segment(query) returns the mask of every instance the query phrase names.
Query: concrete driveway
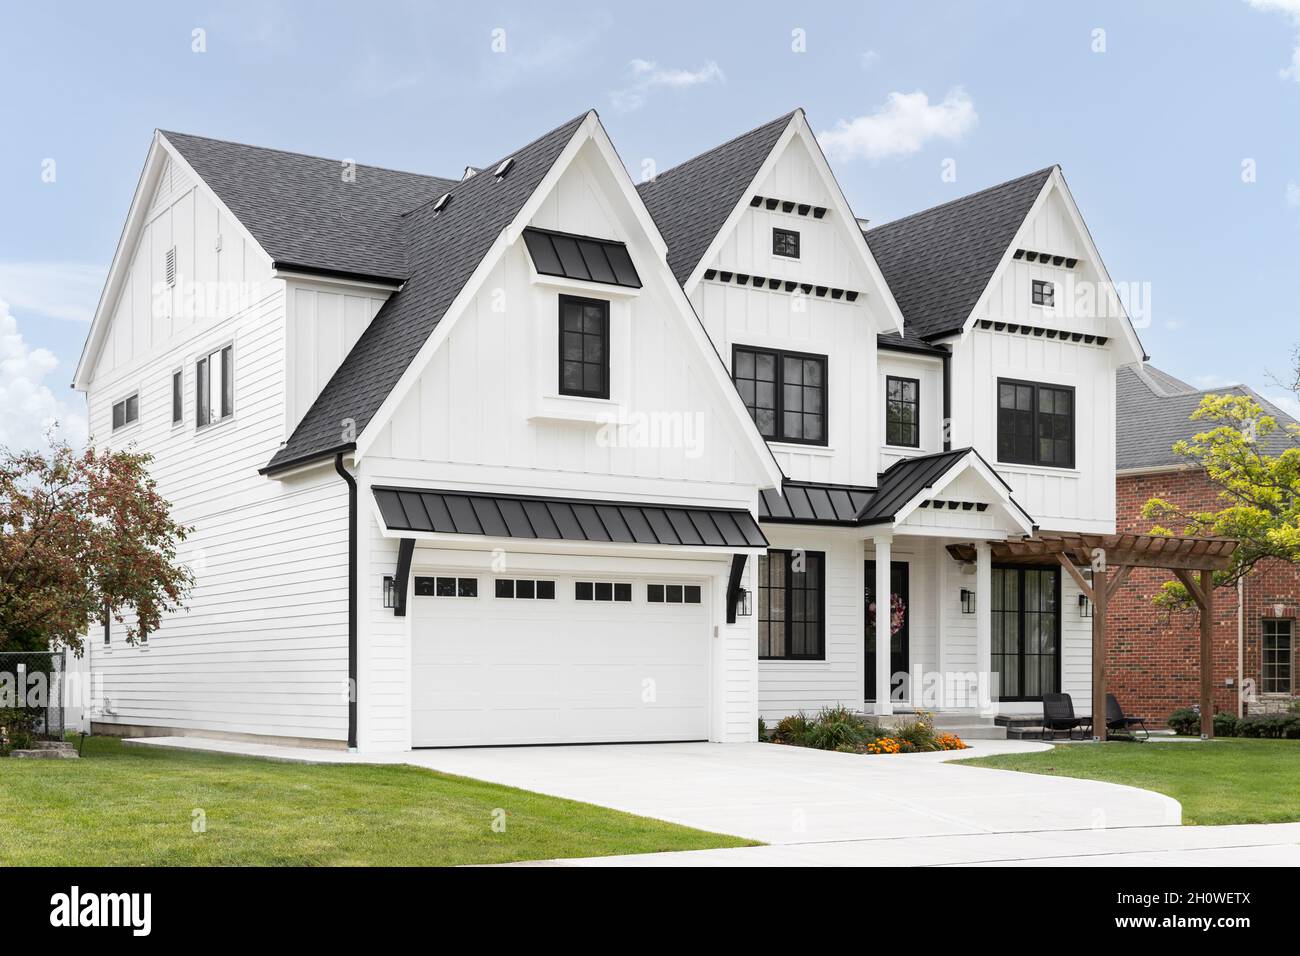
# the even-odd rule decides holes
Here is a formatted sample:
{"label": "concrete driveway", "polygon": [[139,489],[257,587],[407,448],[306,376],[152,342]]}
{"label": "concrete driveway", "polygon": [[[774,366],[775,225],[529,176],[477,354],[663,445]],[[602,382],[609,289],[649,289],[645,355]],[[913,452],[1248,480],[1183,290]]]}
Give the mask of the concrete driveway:
{"label": "concrete driveway", "polygon": [[1181,827],[1178,802],[1157,793],[1111,784],[954,765],[954,758],[1043,750],[1048,745],[1019,741],[974,741],[972,749],[953,753],[868,757],[770,745],[665,744],[438,750],[376,756],[199,738],[160,737],[128,740],[131,745],[188,749],[315,763],[401,763],[481,779],[761,841],[768,846],[516,864],[582,866],[895,866],[918,865],[1300,866],[1300,823],[1246,826]]}
{"label": "concrete driveway", "polygon": [[976,741],[977,747],[957,753],[870,757],[765,744],[667,744],[430,750],[404,755],[407,763],[604,806],[707,830],[743,836],[771,844],[799,844],[1038,831],[1179,825],[1182,810],[1176,801],[1152,792],[1099,782],[957,766],[948,761],[953,757],[1048,749],[1042,744],[1014,741]]}

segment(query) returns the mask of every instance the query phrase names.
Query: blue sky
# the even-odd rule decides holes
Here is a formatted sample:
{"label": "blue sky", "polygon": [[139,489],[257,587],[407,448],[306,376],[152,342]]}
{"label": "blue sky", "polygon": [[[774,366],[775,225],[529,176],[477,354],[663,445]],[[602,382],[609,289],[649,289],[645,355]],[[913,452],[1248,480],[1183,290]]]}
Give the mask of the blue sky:
{"label": "blue sky", "polygon": [[[660,170],[799,105],[819,133],[848,123],[854,135],[834,137],[833,165],[856,212],[880,223],[1053,163],[1060,163],[1115,281],[1149,284],[1151,322],[1139,332],[1156,365],[1202,386],[1244,381],[1275,397],[1300,337],[1300,294],[1292,280],[1300,246],[1300,0],[1219,0],[1215,2],[1005,2],[790,4],[580,4],[262,3],[46,3],[9,7],[0,43],[5,148],[0,153],[0,322],[0,442],[25,440],[51,412],[75,420],[81,403],[67,386],[155,126],[448,176],[502,154],[589,107],[596,107],[634,177],[648,158]],[[194,53],[193,30],[202,29],[207,51]],[[956,181],[940,176],[947,160],[955,161]],[[52,158],[55,180],[41,179]]]}

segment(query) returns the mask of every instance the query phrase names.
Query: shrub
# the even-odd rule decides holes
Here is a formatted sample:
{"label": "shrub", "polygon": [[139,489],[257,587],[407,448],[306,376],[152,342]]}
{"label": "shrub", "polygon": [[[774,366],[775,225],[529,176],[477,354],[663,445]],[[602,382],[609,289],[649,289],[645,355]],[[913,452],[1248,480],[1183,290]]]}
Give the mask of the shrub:
{"label": "shrub", "polygon": [[775,742],[805,747],[810,721],[806,714],[801,711],[793,715],[787,716],[778,722],[772,738]]}
{"label": "shrub", "polygon": [[1180,708],[1172,713],[1167,720],[1167,724],[1177,735],[1198,735],[1200,730],[1200,714],[1190,708]]}
{"label": "shrub", "polygon": [[1218,713],[1213,716],[1213,731],[1216,737],[1230,737],[1239,736],[1239,721],[1235,716],[1225,713]]}
{"label": "shrub", "polygon": [[6,755],[13,749],[30,749],[34,744],[34,731],[36,720],[27,708],[5,708],[0,710],[0,755]]}
{"label": "shrub", "polygon": [[824,708],[809,725],[806,736],[806,745],[816,749],[831,750],[840,750],[846,747],[855,749],[861,746],[871,735],[868,729],[868,723],[864,717],[844,707]]}
{"label": "shrub", "polygon": [[908,753],[963,749],[967,746],[953,734],[935,734],[930,714],[919,713],[914,721],[903,723],[887,732],[870,718],[845,707],[825,708],[812,718],[800,712],[780,720],[770,738],[771,742],[840,752],[878,754],[885,753]]}

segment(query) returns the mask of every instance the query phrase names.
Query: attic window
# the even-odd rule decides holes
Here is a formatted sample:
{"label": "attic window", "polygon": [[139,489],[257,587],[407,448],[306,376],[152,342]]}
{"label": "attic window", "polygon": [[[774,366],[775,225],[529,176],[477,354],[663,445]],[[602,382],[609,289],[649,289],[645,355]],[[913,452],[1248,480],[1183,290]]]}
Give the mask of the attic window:
{"label": "attic window", "polygon": [[112,430],[116,430],[139,420],[139,400],[138,393],[134,393],[113,404],[112,409]]}
{"label": "attic window", "polygon": [[1054,307],[1054,284],[1050,282],[1042,280],[1033,280],[1032,285],[1032,303],[1035,305],[1050,308]]}
{"label": "attic window", "polygon": [[448,205],[451,199],[451,193],[445,193],[436,200],[433,206],[433,212],[438,213],[444,210]]}
{"label": "attic window", "polygon": [[511,157],[502,161],[496,168],[493,175],[498,179],[504,178],[513,166],[515,158]]}
{"label": "attic window", "polygon": [[779,228],[773,228],[772,255],[790,258],[800,258],[800,235],[797,231]]}
{"label": "attic window", "polygon": [[176,247],[174,246],[167,250],[165,258],[165,268],[166,284],[169,288],[175,286],[176,278]]}

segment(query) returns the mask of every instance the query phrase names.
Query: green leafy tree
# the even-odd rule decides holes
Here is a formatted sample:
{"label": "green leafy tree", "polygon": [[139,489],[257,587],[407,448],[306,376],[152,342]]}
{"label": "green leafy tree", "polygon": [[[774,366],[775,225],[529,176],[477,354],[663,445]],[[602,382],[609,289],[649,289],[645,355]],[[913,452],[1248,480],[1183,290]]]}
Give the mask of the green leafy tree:
{"label": "green leafy tree", "polygon": [[[1151,533],[1230,537],[1241,540],[1230,568],[1214,575],[1216,586],[1234,584],[1262,559],[1275,558],[1290,562],[1300,561],[1300,425],[1282,425],[1249,395],[1207,395],[1190,419],[1204,424],[1204,430],[1175,443],[1172,450],[1193,466],[1203,469],[1209,481],[1218,489],[1219,509],[1200,511],[1186,509],[1156,497],[1144,504],[1143,517],[1157,523]],[[1155,603],[1174,609],[1189,606],[1192,599],[1180,582],[1166,582]]]}
{"label": "green leafy tree", "polygon": [[190,530],[174,521],[147,470],[150,455],[131,451],[75,450],[64,442],[53,442],[48,452],[0,450],[0,650],[67,647],[80,655],[84,633],[107,613],[124,626],[125,639],[131,644],[159,628],[163,615],[180,607],[192,583],[191,573],[177,560],[177,549]]}

